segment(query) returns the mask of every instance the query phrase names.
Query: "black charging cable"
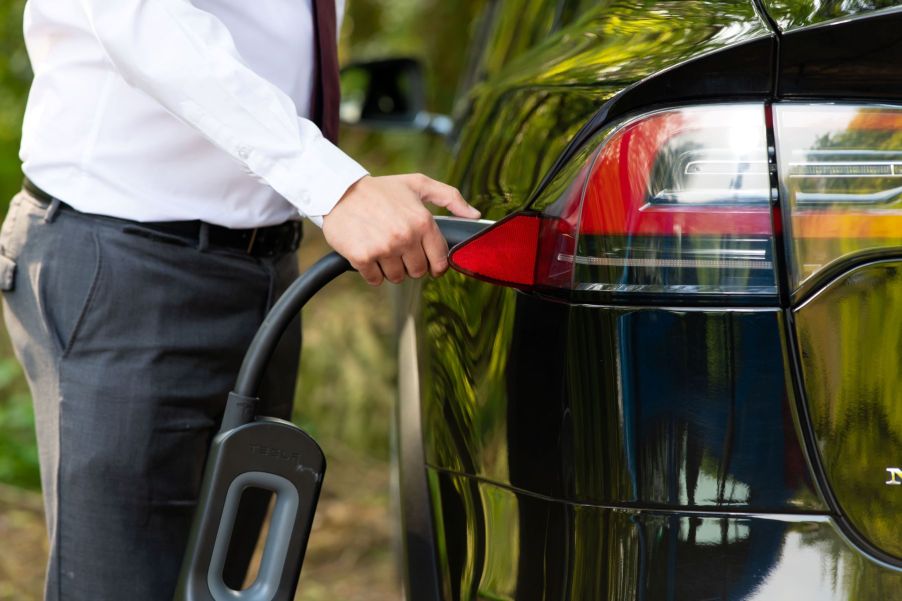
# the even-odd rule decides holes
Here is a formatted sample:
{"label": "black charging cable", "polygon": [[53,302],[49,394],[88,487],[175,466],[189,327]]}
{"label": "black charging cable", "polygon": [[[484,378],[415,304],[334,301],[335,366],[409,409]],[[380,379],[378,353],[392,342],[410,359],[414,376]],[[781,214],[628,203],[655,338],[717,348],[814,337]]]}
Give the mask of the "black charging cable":
{"label": "black charging cable", "polygon": [[[258,400],[257,395],[265,370],[285,330],[307,302],[329,283],[344,273],[354,270],[345,258],[331,251],[293,282],[271,309],[254,338],[245,356],[233,391],[229,396],[220,431],[224,432],[255,420]],[[482,221],[465,220],[450,218],[437,218],[436,221],[449,246],[453,247],[483,229],[489,223]]]}

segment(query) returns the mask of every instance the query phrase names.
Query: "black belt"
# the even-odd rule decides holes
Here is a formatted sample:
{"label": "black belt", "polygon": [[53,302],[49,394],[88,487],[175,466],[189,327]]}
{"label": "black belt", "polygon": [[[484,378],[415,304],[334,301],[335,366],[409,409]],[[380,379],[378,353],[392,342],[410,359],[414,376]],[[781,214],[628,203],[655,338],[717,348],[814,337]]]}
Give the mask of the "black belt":
{"label": "black belt", "polygon": [[[109,220],[179,238],[190,244],[200,246],[205,238],[208,245],[212,247],[221,247],[238,250],[256,257],[270,257],[292,252],[298,248],[302,235],[301,222],[291,221],[279,225],[247,229],[232,229],[200,221],[140,222],[111,217],[99,216],[105,220]],[[38,200],[48,204],[58,202],[61,210],[79,212],[42,190],[26,177],[23,184],[24,190]]]}

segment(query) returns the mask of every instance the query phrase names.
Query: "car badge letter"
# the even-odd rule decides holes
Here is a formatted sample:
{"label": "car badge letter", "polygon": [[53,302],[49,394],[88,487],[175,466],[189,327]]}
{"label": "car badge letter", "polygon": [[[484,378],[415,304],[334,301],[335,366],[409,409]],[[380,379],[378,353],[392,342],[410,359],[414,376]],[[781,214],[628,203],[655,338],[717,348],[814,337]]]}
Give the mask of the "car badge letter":
{"label": "car badge letter", "polygon": [[885,468],[890,475],[890,479],[884,483],[887,485],[902,485],[902,468],[891,467],[889,468]]}

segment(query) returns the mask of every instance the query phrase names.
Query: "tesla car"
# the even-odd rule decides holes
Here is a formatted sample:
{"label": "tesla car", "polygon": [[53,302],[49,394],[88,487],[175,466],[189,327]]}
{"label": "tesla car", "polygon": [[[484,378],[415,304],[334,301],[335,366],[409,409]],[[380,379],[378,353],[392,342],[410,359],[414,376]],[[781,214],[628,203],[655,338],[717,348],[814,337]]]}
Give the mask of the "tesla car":
{"label": "tesla car", "polygon": [[424,112],[419,66],[410,59],[361,63],[350,68],[364,75],[342,109],[346,119],[370,125],[405,125],[443,134],[450,142],[446,176],[486,217],[450,256],[456,271],[441,279],[407,284],[401,295],[398,439],[407,596],[418,601],[499,600],[902,600],[902,9],[880,0],[496,0],[485,0],[471,26],[470,57],[452,119]]}

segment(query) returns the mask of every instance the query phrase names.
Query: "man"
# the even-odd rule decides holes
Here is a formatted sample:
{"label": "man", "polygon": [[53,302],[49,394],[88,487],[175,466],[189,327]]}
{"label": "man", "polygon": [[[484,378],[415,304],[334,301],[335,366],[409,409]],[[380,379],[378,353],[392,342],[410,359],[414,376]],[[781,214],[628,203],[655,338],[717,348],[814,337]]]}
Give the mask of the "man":
{"label": "man", "polygon": [[[171,598],[199,485],[204,456],[245,348],[272,302],[296,276],[297,219],[305,217],[322,227],[327,241],[372,284],[445,272],[447,247],[423,202],[430,202],[463,217],[478,217],[455,189],[416,174],[374,178],[333,144],[337,128],[336,0],[28,0],[24,33],[36,75],[25,117],[22,152],[26,190],[14,199],[0,237],[0,273],[7,326],[34,396],[50,548],[46,600],[157,601]],[[263,397],[266,415],[289,416],[298,356],[299,330],[287,334],[267,376]],[[239,551],[230,556],[227,580],[239,588],[249,559]],[[247,526],[239,537],[251,542],[256,529]]]}

